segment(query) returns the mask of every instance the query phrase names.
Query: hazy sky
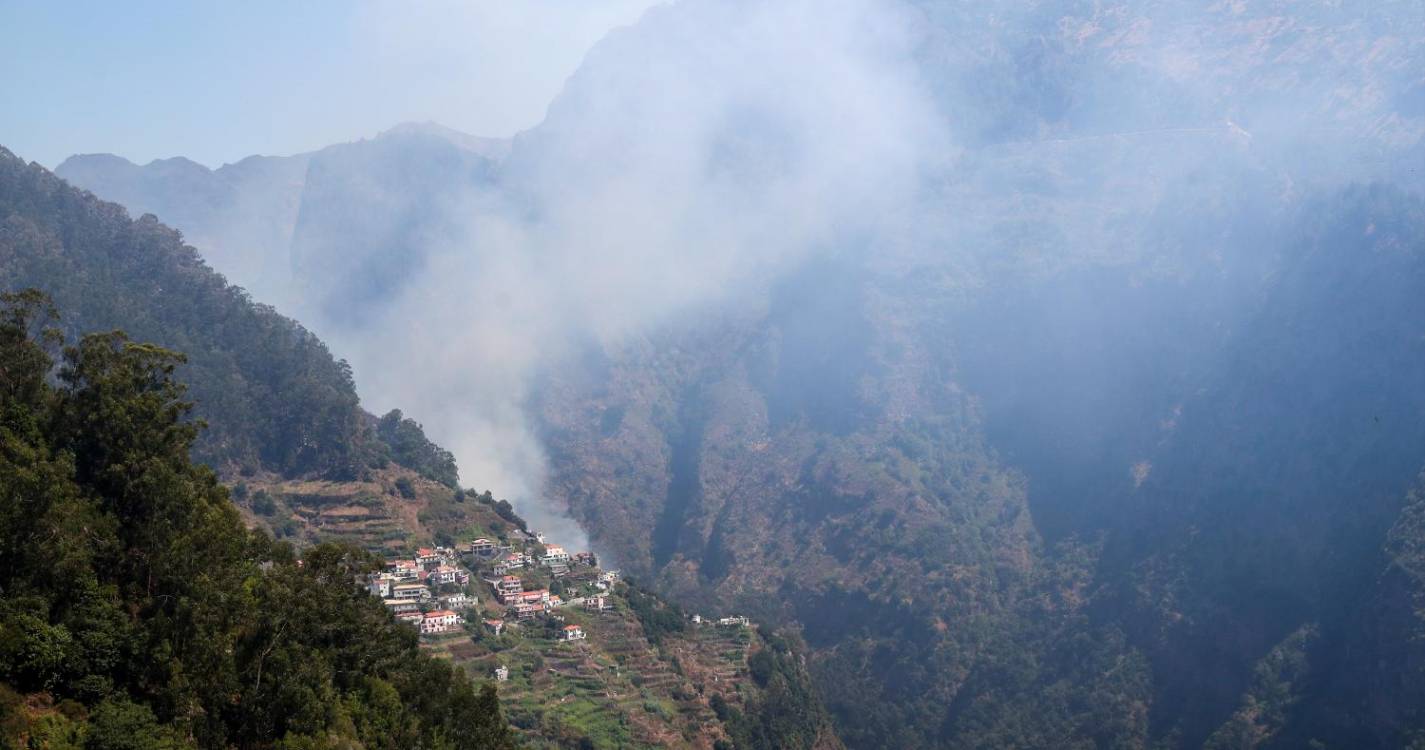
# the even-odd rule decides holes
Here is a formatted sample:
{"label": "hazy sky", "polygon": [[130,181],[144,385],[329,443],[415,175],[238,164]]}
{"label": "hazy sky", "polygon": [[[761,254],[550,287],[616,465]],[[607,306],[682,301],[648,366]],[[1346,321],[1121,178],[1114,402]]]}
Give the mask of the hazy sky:
{"label": "hazy sky", "polygon": [[548,103],[591,46],[613,27],[629,24],[659,0],[469,0],[465,2],[348,2],[324,0],[199,3],[173,1],[64,3],[0,0],[0,71],[0,143],[24,158],[52,167],[73,153],[113,152],[139,163],[180,154],[214,167],[253,154],[287,154],[372,135],[400,122],[431,120],[477,135],[505,136],[539,122]]}

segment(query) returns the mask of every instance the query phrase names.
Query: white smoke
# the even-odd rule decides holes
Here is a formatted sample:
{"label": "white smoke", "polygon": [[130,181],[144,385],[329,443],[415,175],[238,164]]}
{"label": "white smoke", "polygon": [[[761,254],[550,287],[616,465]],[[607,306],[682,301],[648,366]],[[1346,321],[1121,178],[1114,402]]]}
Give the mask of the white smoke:
{"label": "white smoke", "polygon": [[379,320],[351,338],[336,333],[336,349],[351,356],[367,400],[402,406],[456,454],[463,476],[509,497],[534,525],[577,547],[586,542],[576,525],[542,499],[546,460],[523,414],[528,385],[541,368],[557,366],[575,343],[590,337],[610,345],[673,314],[767,277],[807,254],[874,232],[876,223],[911,200],[926,165],[950,153],[911,57],[914,39],[907,18],[895,4],[873,0],[834,3],[785,0],[778,2],[693,2],[651,10],[636,27],[616,31],[593,50],[538,127],[517,137],[499,191],[451,197],[466,230],[459,241],[433,249],[421,274]]}

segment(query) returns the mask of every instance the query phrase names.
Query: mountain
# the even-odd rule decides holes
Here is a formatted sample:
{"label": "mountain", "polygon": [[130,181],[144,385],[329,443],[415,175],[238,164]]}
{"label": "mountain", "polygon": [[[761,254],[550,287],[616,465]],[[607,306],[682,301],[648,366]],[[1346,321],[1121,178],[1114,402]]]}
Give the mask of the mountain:
{"label": "mountain", "polygon": [[[418,649],[415,634],[393,620],[387,608],[352,585],[354,577],[372,569],[377,561],[355,548],[327,544],[297,555],[291,547],[247,530],[214,473],[189,458],[198,427],[188,420],[183,386],[172,375],[182,356],[115,331],[90,334],[66,347],[59,363],[50,354],[65,341],[53,323],[54,307],[40,292],[5,293],[0,314],[0,668],[0,743],[6,747],[189,748],[419,745],[454,749],[514,747],[492,686],[477,688],[464,673]],[[77,221],[63,226],[78,235],[90,235],[96,228]]]}
{"label": "mountain", "polygon": [[378,308],[407,275],[419,269],[425,246],[441,241],[444,196],[472,189],[497,170],[509,151],[509,141],[475,137],[431,123],[405,123],[370,139],[286,157],[253,156],[212,170],[182,158],[159,160],[140,166],[110,154],[76,155],[62,162],[54,172],[68,182],[123,205],[136,214],[151,214],[184,232],[191,243],[203,249],[205,259],[248,292],[312,324],[324,334],[358,324],[365,309]]}
{"label": "mountain", "polygon": [[[747,612],[768,625],[796,628],[808,646],[807,668],[848,747],[1188,747],[1407,746],[1421,739],[1419,474],[1425,465],[1422,280],[1425,41],[1419,4],[1257,3],[898,3],[887,25],[874,2],[840,7],[813,41],[781,34],[808,4],[682,3],[656,9],[595,47],[538,126],[518,136],[489,168],[464,153],[397,165],[351,159],[323,212],[360,205],[365,228],[404,225],[397,238],[312,255],[340,271],[327,299],[425,295],[416,266],[482,211],[537,239],[514,249],[543,273],[517,289],[534,301],[594,319],[525,383],[519,398],[548,458],[547,490],[626,571],[689,608]],[[502,269],[511,258],[495,243],[464,240],[472,267]],[[394,172],[393,182],[440,196],[417,204],[367,190]],[[378,315],[351,318],[382,333]]]}
{"label": "mountain", "polygon": [[123,329],[131,335],[184,353],[187,359],[179,371],[192,388],[197,416],[210,422],[196,445],[196,456],[226,474],[270,473],[282,477],[323,476],[352,479],[393,458],[452,486],[455,482],[453,458],[428,442],[418,425],[394,411],[383,423],[360,409],[350,368],[304,327],[252,299],[211,269],[183,237],[148,214],[133,222],[122,208],[75,189],[37,165],[28,165],[0,148],[0,209],[5,221],[0,243],[0,285],[9,290],[40,288],[67,312],[62,324],[71,335],[92,330]]}
{"label": "mountain", "polygon": [[[13,292],[1,331],[7,482],[0,485],[6,576],[0,584],[0,743],[53,747],[121,747],[258,746],[321,740],[384,747],[393,742],[438,747],[568,746],[675,747],[839,747],[804,667],[802,646],[769,631],[695,623],[651,593],[623,583],[608,593],[608,610],[580,617],[590,636],[576,649],[556,636],[556,619],[524,623],[492,637],[477,617],[468,630],[420,640],[376,601],[352,592],[350,582],[377,566],[371,551],[396,560],[423,545],[455,546],[477,537],[530,539],[531,532],[506,501],[459,488],[452,455],[428,441],[420,425],[395,410],[378,419],[359,410],[348,373],[307,331],[223,283],[174,232],[147,217],[131,222],[120,207],[100,201],[5,153],[0,172],[0,210],[8,230],[2,242],[6,288],[43,285],[82,312],[52,319],[42,292]],[[282,349],[250,334],[253,319],[284,334],[276,340],[307,345],[305,367],[337,373],[330,385],[346,396],[335,408],[352,420],[321,443],[356,465],[282,465],[249,454],[242,440],[247,420],[283,418],[286,429],[312,436],[312,395],[295,389],[221,391],[255,375],[283,376]],[[193,347],[190,359],[116,333],[88,336],[60,371],[66,390],[43,386],[50,324],[66,331],[120,327],[151,332],[168,345]],[[64,515],[118,529],[124,543],[85,538],[99,550],[62,564],[64,583],[52,578],[54,561],[74,540],[54,530]],[[160,562],[175,572],[139,588],[140,575],[110,558],[151,554],[137,545],[177,534]],[[495,664],[513,668],[511,684],[474,688],[466,674],[488,679]],[[163,664],[176,675],[204,664],[201,680],[134,669],[133,660]],[[110,587],[128,581],[97,604],[83,587]],[[491,618],[505,615],[480,584],[478,593]],[[225,688],[234,692],[237,709],[213,704]],[[128,490],[100,477],[123,476],[137,470]],[[222,471],[230,491],[189,454]],[[147,491],[165,500],[129,509]],[[112,647],[115,627],[134,642]],[[170,469],[182,475],[177,487],[162,484]],[[232,663],[221,663],[210,649],[225,647]],[[196,375],[192,391],[172,378]],[[205,419],[202,428],[187,418],[190,408]],[[301,670],[305,659],[334,666]],[[193,721],[180,708],[214,717]]]}

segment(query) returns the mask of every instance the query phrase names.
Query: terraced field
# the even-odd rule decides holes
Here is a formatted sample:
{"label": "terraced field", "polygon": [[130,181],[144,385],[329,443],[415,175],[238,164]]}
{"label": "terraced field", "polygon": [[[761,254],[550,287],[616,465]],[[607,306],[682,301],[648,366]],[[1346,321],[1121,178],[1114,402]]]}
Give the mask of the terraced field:
{"label": "terraced field", "polygon": [[649,643],[636,618],[620,597],[610,597],[615,607],[600,614],[567,607],[560,611],[565,624],[580,624],[587,634],[586,640],[569,642],[556,639],[557,627],[534,622],[508,626],[500,637],[483,630],[459,643],[450,638],[429,644],[430,649],[464,664],[475,676],[489,680],[499,664],[509,668],[510,680],[499,685],[502,702],[511,722],[535,748],[578,747],[586,740],[597,748],[694,748],[709,750],[727,735],[708,701],[719,692],[731,704],[742,704],[745,692],[753,689],[747,676],[747,656],[756,637],[750,629],[697,626],[676,637],[666,637],[660,647]]}
{"label": "terraced field", "polygon": [[[249,525],[264,527],[275,536],[303,544],[331,541],[347,541],[380,554],[390,555],[446,537],[455,538],[472,529],[484,529],[501,521],[489,506],[471,499],[459,501],[451,489],[394,465],[374,473],[369,481],[337,482],[314,480],[285,481],[277,478],[244,478],[234,481],[235,497]],[[404,478],[414,490],[411,497],[403,496],[396,483]]]}

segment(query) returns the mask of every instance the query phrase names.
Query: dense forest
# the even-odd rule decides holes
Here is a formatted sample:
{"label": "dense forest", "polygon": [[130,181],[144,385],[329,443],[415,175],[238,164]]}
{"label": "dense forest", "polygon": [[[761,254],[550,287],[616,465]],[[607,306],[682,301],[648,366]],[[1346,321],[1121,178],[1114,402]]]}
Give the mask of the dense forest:
{"label": "dense forest", "polygon": [[415,634],[394,621],[384,606],[354,585],[355,577],[378,563],[358,550],[325,544],[298,556],[291,547],[246,529],[213,472],[189,459],[199,428],[185,417],[192,408],[175,374],[184,356],[115,332],[91,334],[66,347],[50,300],[36,291],[5,294],[0,315],[0,746],[99,750],[151,748],[499,748],[511,743],[492,687],[477,688],[461,671],[419,652]]}
{"label": "dense forest", "polygon": [[395,460],[443,483],[454,485],[454,459],[428,442],[417,424],[396,414],[380,422],[361,411],[350,367],[301,325],[258,303],[210,268],[180,234],[147,215],[132,221],[121,206],[99,200],[0,148],[0,289],[39,288],[66,312],[62,325],[68,334],[121,328],[133,336],[186,354],[179,374],[191,387],[195,416],[209,424],[195,444],[196,457],[228,475],[264,471],[284,476],[314,475],[347,480],[386,460]]}

